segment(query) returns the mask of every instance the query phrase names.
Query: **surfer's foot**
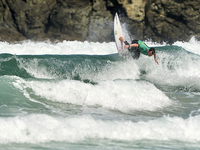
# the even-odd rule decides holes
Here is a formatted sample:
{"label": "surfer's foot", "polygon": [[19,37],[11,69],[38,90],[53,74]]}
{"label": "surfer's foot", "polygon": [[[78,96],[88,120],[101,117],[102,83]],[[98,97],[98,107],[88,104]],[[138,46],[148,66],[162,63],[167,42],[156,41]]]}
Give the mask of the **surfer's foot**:
{"label": "surfer's foot", "polygon": [[120,37],[119,40],[124,41],[126,40],[122,37]]}

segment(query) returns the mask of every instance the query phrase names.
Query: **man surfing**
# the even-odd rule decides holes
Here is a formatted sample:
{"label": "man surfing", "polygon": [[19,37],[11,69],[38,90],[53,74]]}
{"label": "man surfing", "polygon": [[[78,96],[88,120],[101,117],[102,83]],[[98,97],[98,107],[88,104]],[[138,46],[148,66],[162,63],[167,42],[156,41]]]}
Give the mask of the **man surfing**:
{"label": "man surfing", "polygon": [[138,59],[140,55],[140,53],[141,53],[150,57],[150,56],[154,55],[154,59],[157,64],[159,64],[156,58],[156,50],[153,48],[149,48],[143,41],[139,40],[133,40],[131,44],[130,44],[122,37],[120,37],[119,40],[123,41],[125,44],[124,48],[127,48],[129,51],[130,52],[132,53],[133,51],[134,55],[135,56],[131,56],[135,59]]}

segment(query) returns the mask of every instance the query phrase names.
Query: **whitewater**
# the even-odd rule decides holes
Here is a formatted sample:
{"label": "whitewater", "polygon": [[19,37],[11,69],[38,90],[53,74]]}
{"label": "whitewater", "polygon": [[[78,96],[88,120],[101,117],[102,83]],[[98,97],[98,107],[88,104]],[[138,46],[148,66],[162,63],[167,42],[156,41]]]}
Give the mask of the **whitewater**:
{"label": "whitewater", "polygon": [[136,149],[140,150],[153,149],[171,149],[175,150],[184,149],[200,149],[200,81],[200,42],[193,37],[189,42],[178,41],[169,46],[167,43],[155,43],[150,40],[144,41],[147,45],[156,49],[159,65],[157,65],[153,58],[142,55],[138,60],[133,60],[128,53],[123,56],[119,56],[114,42],[108,42],[100,43],[96,42],[64,41],[60,43],[24,41],[20,43],[10,44],[6,42],[0,42],[0,149],[19,150],[24,149],[29,150],[36,149],[40,150],[51,149],[57,150],[70,149],[100,149],[104,150],[109,149]]}

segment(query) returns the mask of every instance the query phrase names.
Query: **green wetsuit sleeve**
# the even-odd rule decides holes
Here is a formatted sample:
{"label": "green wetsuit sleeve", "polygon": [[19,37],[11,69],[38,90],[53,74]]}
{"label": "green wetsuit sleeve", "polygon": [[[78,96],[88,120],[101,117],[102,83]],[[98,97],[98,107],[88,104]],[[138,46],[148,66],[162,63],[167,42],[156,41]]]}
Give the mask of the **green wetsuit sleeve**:
{"label": "green wetsuit sleeve", "polygon": [[141,53],[145,55],[148,55],[148,50],[150,49],[143,41],[139,40],[138,41],[139,48],[138,48]]}

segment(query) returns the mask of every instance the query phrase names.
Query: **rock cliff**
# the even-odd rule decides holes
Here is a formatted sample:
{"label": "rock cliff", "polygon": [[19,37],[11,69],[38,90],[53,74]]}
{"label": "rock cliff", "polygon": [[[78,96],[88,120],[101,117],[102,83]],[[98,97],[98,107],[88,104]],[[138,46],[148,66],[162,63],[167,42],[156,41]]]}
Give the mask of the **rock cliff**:
{"label": "rock cliff", "polygon": [[113,41],[113,18],[115,13],[119,12],[121,22],[126,24],[128,30],[135,38],[143,40],[146,39],[151,39],[159,42],[166,41],[171,42],[179,40],[188,40],[195,35],[200,35],[200,0],[83,0],[85,1],[77,0],[0,0],[0,40],[9,42],[20,41],[27,39],[41,41],[50,39],[51,41],[74,40],[78,40],[82,41],[86,40],[95,42],[97,41],[101,42],[106,41]]}

